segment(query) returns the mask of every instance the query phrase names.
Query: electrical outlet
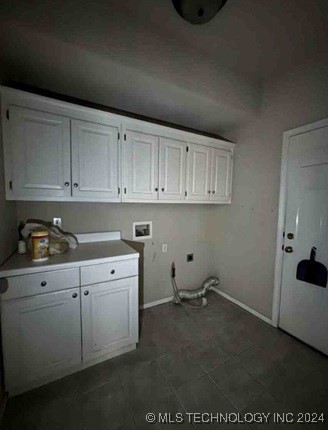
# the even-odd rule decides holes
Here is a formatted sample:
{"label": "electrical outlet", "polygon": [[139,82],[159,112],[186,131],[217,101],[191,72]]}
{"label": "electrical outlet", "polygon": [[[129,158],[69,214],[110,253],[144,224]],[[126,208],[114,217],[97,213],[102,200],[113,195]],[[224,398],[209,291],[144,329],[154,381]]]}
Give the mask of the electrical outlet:
{"label": "electrical outlet", "polygon": [[187,262],[193,262],[194,260],[194,254],[187,254]]}
{"label": "electrical outlet", "polygon": [[62,225],[62,219],[60,218],[55,218],[54,216],[53,221],[53,225],[56,226],[61,227]]}
{"label": "electrical outlet", "polygon": [[162,252],[167,252],[167,244],[162,244]]}

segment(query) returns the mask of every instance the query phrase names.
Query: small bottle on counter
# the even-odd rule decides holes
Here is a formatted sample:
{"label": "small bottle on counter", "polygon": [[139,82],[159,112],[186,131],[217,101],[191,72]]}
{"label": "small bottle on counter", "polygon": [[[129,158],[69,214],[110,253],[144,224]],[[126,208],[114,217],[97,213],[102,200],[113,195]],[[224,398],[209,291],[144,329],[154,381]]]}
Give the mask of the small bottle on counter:
{"label": "small bottle on counter", "polygon": [[32,255],[33,261],[38,262],[44,261],[48,260],[49,256],[49,233],[47,230],[43,229],[36,229],[38,230],[33,230],[31,234],[32,242]]}
{"label": "small bottle on counter", "polygon": [[26,246],[26,242],[23,240],[19,240],[18,243],[18,253],[21,254],[26,254],[26,250],[27,250]]}

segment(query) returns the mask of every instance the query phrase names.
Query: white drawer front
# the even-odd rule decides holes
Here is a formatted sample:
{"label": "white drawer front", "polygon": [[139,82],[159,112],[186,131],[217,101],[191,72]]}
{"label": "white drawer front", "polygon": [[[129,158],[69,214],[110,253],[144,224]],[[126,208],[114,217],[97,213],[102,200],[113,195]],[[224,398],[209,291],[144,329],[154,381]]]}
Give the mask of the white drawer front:
{"label": "white drawer front", "polygon": [[79,271],[78,267],[73,269],[70,269],[46,272],[28,275],[16,276],[7,278],[8,284],[8,288],[5,294],[2,295],[2,300],[10,300],[23,297],[33,296],[39,294],[55,291],[63,290],[79,286]]}
{"label": "white drawer front", "polygon": [[81,285],[87,285],[109,281],[138,275],[138,259],[130,259],[132,260],[116,261],[111,263],[107,263],[87,266],[81,267]]}

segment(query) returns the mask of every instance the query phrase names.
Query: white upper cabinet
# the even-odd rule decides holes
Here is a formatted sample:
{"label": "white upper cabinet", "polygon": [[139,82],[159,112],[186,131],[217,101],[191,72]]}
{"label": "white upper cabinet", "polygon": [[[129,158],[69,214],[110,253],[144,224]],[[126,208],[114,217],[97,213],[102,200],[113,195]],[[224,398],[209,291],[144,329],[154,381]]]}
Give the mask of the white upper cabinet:
{"label": "white upper cabinet", "polygon": [[115,201],[119,201],[119,192],[118,151],[119,153],[118,139],[119,131],[118,127],[77,120],[72,120],[71,128],[72,132],[72,192],[74,197],[105,199]]}
{"label": "white upper cabinet", "polygon": [[211,174],[210,170],[211,166],[211,154],[212,148],[196,144],[189,144],[188,159],[188,181],[187,200],[202,201],[206,201],[210,199],[210,186]]}
{"label": "white upper cabinet", "polygon": [[170,127],[111,113],[103,110],[88,108],[0,86],[5,172],[6,198],[10,200],[81,201],[176,203],[195,203],[218,204],[231,203],[232,164],[234,144],[229,142]]}
{"label": "white upper cabinet", "polygon": [[211,189],[210,200],[219,202],[224,203],[229,203],[231,195],[231,188],[232,166],[232,155],[231,151],[221,150],[212,148],[211,175]]}
{"label": "white upper cabinet", "polygon": [[186,152],[187,146],[186,142],[160,137],[160,150],[159,157],[160,155],[159,168],[159,198],[165,200],[185,200],[186,162]]}
{"label": "white upper cabinet", "polygon": [[158,156],[159,138],[155,135],[134,131],[126,130],[125,134],[126,138],[124,148],[124,189],[123,200],[158,200]]}
{"label": "white upper cabinet", "polygon": [[23,197],[61,197],[70,196],[71,192],[70,183],[70,119],[66,117],[52,114],[31,109],[12,106],[10,110],[11,136],[11,141],[12,175],[10,179],[10,186],[16,196]]}

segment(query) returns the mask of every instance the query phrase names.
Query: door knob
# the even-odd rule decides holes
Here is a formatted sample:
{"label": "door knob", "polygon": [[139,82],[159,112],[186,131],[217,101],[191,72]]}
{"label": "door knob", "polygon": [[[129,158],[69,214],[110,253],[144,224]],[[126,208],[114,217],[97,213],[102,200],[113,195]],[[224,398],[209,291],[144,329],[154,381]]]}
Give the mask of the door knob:
{"label": "door knob", "polygon": [[289,246],[285,247],[285,252],[288,253],[292,253],[294,251],[293,247]]}
{"label": "door knob", "polygon": [[72,297],[75,298],[79,295],[77,293],[73,293]]}
{"label": "door knob", "polygon": [[74,183],[74,187],[78,187],[78,183]]}
{"label": "door knob", "polygon": [[292,233],[288,233],[287,236],[288,239],[290,240],[294,239],[294,234]]}
{"label": "door knob", "polygon": [[65,182],[64,186],[65,185],[67,188],[69,186],[69,182]]}
{"label": "door knob", "polygon": [[89,293],[89,291],[85,291],[84,294],[86,297]]}
{"label": "door knob", "polygon": [[110,272],[110,274],[115,274],[115,270],[113,268]]}

